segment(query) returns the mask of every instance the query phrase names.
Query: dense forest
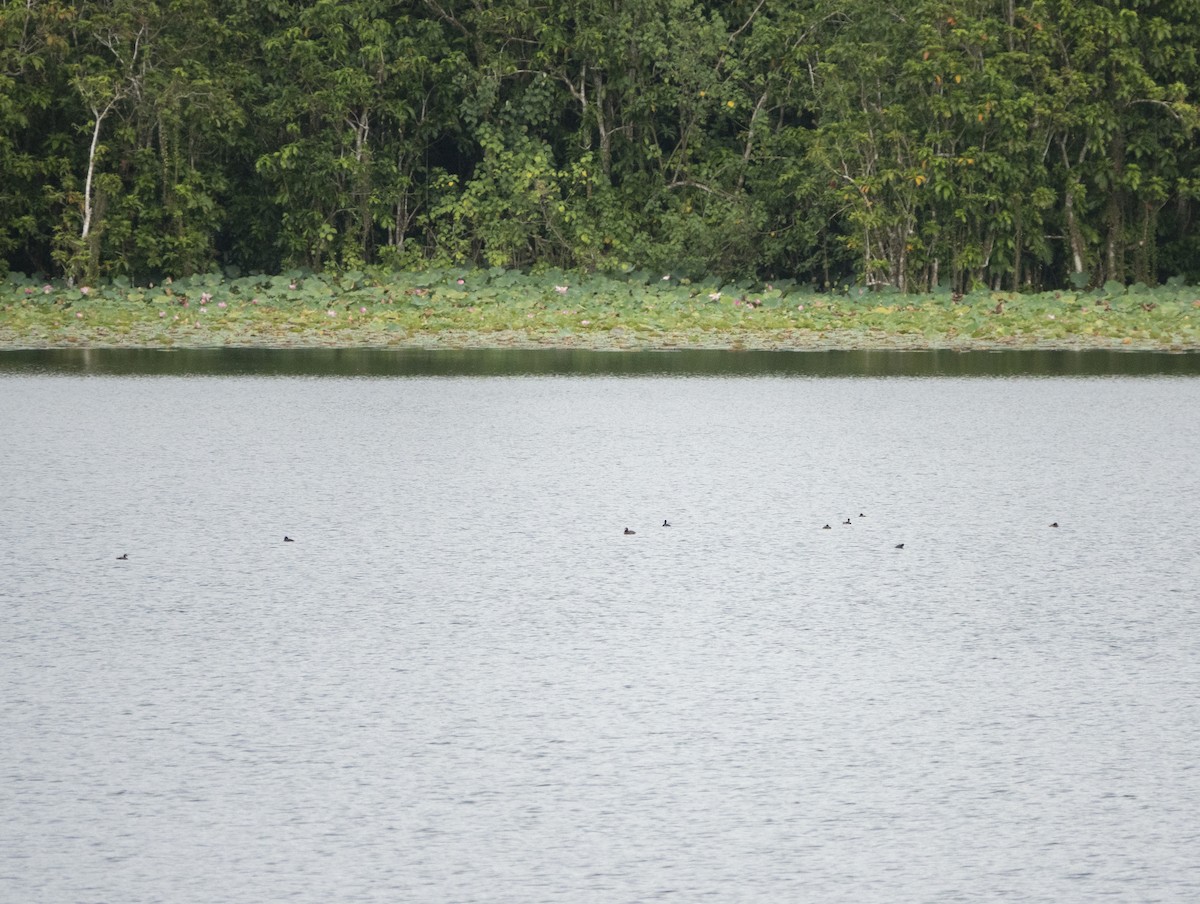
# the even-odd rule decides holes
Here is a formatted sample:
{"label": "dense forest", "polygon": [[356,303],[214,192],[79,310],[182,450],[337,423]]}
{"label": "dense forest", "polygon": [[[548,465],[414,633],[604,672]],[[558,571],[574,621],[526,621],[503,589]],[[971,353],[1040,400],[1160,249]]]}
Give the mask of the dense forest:
{"label": "dense forest", "polygon": [[1200,0],[730,0],[94,0],[0,0],[0,267],[88,280],[118,276],[146,280],[223,268],[243,272],[464,264],[604,270],[631,266],[829,285],[1021,289],[1200,277],[1200,151],[1194,135],[1200,120]]}

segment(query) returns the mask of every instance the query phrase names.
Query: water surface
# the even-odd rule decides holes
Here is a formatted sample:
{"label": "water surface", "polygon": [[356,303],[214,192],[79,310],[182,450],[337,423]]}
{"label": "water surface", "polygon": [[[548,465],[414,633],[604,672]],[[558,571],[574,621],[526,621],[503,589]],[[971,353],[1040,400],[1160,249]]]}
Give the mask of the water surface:
{"label": "water surface", "polygon": [[353,378],[302,376],[153,377],[50,375],[18,370],[1,376],[0,696],[0,899],[27,902],[489,901],[1194,901],[1200,893],[1200,769],[1200,561],[1193,521],[1200,490],[1200,381],[1177,377],[983,378],[566,376]]}

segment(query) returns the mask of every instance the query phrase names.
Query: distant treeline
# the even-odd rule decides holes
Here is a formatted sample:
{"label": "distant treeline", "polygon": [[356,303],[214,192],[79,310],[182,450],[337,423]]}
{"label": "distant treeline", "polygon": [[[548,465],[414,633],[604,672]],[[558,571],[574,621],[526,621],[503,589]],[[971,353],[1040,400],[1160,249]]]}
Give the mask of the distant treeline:
{"label": "distant treeline", "polygon": [[465,264],[605,269],[625,266],[836,285],[1021,289],[1200,277],[1200,150],[1197,146],[1200,8],[1194,0],[941,0],[316,0],[0,0],[0,266],[88,279],[119,275],[142,279],[235,267],[244,271]]}

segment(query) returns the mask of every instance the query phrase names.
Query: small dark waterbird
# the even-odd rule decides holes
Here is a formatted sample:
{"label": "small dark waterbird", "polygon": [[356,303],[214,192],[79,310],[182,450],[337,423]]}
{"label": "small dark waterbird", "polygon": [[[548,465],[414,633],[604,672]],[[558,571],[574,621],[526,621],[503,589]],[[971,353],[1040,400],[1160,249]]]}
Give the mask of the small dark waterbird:
{"label": "small dark waterbird", "polygon": [[1058,522],[1054,522],[1049,525],[1049,526],[1053,528],[1058,528],[1059,526]]}
{"label": "small dark waterbird", "polygon": [[121,561],[122,560],[128,560],[128,554],[121,554],[123,555],[117,557],[117,560]]}
{"label": "small dark waterbird", "polygon": [[627,527],[624,530],[624,534],[627,535],[631,535],[636,534],[636,531],[632,530]]}
{"label": "small dark waterbird", "polygon": [[284,537],[284,542],[295,542],[293,539],[286,535]]}
{"label": "small dark waterbird", "polygon": [[662,522],[662,527],[671,527],[671,525],[668,520],[664,519],[663,524]]}
{"label": "small dark waterbird", "polygon": [[894,548],[899,549],[903,549],[905,544],[901,543],[896,545]]}

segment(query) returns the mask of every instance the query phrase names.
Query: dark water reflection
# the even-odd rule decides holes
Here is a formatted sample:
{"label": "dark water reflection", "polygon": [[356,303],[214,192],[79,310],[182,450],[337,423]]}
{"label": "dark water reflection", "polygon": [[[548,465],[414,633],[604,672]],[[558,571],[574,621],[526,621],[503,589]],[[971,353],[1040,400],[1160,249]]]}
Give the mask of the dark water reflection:
{"label": "dark water reflection", "polygon": [[0,352],[0,373],[43,372],[106,375],[213,375],[332,376],[690,375],[725,376],[772,375],[839,376],[1104,376],[1200,375],[1200,353],[1092,350],[1078,351],[811,351],[807,352],[695,350],[677,351],[605,351],[538,349],[431,350],[421,349],[272,349],[216,348],[177,350],[135,349],[61,349]]}

